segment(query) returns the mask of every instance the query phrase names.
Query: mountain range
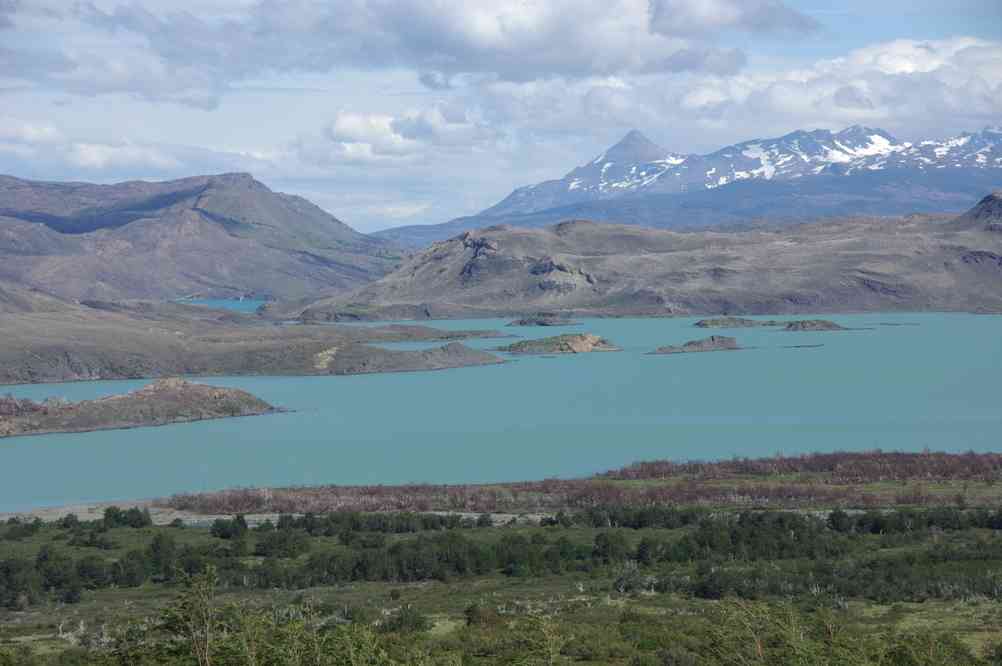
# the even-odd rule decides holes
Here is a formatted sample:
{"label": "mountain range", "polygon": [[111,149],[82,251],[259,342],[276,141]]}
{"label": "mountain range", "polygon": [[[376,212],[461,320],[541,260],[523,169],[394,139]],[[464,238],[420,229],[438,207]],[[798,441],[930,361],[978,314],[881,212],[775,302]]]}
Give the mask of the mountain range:
{"label": "mountain range", "polygon": [[37,182],[0,175],[0,279],[72,299],[165,299],[185,296],[295,298],[313,290],[348,291],[388,273],[401,259],[392,243],[359,233],[303,198],[274,192],[247,174],[233,173],[161,182],[134,181],[109,185]]}
{"label": "mountain range", "polygon": [[991,128],[946,139],[903,142],[881,129],[853,126],[836,133],[826,130],[796,131],[777,138],[749,140],[703,155],[672,152],[652,142],[637,130],[630,131],[622,140],[585,165],[573,169],[562,178],[518,188],[501,201],[475,215],[438,225],[400,227],[379,232],[378,236],[415,248],[462,232],[498,224],[531,227],[547,226],[563,219],[580,218],[664,228],[718,227],[766,220],[773,223],[849,215],[899,215],[917,212],[960,212],[980,195],[1002,184],[1002,129]]}

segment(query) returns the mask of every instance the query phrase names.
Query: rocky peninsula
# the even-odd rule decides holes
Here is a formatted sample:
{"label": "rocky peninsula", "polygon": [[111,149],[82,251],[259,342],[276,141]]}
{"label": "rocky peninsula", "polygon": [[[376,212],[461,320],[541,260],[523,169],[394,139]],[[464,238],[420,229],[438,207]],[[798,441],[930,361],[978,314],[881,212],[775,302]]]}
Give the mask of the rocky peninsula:
{"label": "rocky peninsula", "polygon": [[497,351],[519,354],[547,354],[570,353],[582,353],[608,351],[620,351],[620,349],[605,339],[592,334],[565,334],[541,339],[521,341],[498,348]]}
{"label": "rocky peninsula", "polygon": [[0,399],[0,437],[54,433],[64,433],[163,425],[203,420],[265,414],[277,411],[273,406],[243,390],[217,387],[172,378],[159,380],[130,393],[74,403],[55,400],[40,402],[8,396]]}
{"label": "rocky peninsula", "polygon": [[[188,305],[139,302],[69,302],[15,287],[7,289],[0,283],[0,384],[40,383],[108,379],[160,378],[182,376],[293,375],[339,375],[366,372],[392,372],[441,369],[501,361],[498,357],[460,345],[453,348],[445,343],[471,338],[512,337],[499,331],[481,330],[452,331],[417,325],[358,326],[335,324],[276,324],[253,316]],[[384,343],[437,341],[445,345],[436,350],[393,350],[380,347]]]}
{"label": "rocky peninsula", "polygon": [[731,351],[740,349],[735,338],[726,336],[714,336],[702,339],[689,341],[679,346],[665,346],[657,348],[652,354],[657,355],[719,351]]}

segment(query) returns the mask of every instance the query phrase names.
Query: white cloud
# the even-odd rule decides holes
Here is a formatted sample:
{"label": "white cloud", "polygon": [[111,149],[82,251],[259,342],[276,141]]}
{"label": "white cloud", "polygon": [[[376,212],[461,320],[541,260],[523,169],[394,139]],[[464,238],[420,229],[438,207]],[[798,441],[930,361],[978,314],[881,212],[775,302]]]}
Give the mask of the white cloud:
{"label": "white cloud", "polygon": [[[903,138],[938,137],[999,122],[1002,117],[1002,42],[968,38],[884,41],[809,61],[785,44],[802,32],[817,40],[814,21],[773,0],[515,0],[457,2],[441,0],[97,0],[72,4],[58,0],[0,1],[0,172],[45,179],[113,180],[247,170],[276,188],[305,195],[364,230],[405,222],[438,222],[491,205],[514,187],[560,175],[597,154],[634,126],[674,151],[707,151],[735,141],[817,127],[839,128],[856,123],[880,126]],[[768,59],[742,51],[765,39],[784,40]]]}
{"label": "white cloud", "polygon": [[69,163],[87,169],[102,169],[126,167],[139,169],[164,170],[180,167],[181,163],[176,159],[156,148],[126,144],[113,145],[88,143],[73,143],[68,147],[67,158]]}
{"label": "white cloud", "polygon": [[[346,112],[340,112],[326,131],[327,138],[349,150],[353,149],[366,152],[372,155],[391,156],[401,156],[415,152],[418,146],[416,142],[401,135],[394,127],[395,120],[391,115],[377,114],[365,114]],[[354,148],[363,146],[367,148]]]}
{"label": "white cloud", "polygon": [[662,71],[733,74],[746,63],[743,52],[715,45],[708,32],[721,27],[758,33],[774,29],[807,30],[812,21],[777,0],[619,0],[499,0],[463,2],[448,0],[273,0],[217,2],[203,10],[194,3],[83,1],[71,6],[44,0],[32,11],[11,0],[0,0],[0,26],[23,25],[25,34],[58,35],[59,39],[24,40],[0,52],[0,73],[73,94],[94,95],[121,91],[156,101],[170,101],[212,110],[236,83],[290,73],[329,73],[345,68],[365,70],[408,68],[430,89],[446,90],[467,74],[517,82],[555,77],[576,78]]}
{"label": "white cloud", "polygon": [[707,33],[724,29],[739,29],[757,32],[787,32],[800,33],[813,32],[820,27],[817,21],[795,10],[778,0],[650,0],[651,24],[654,30],[667,34],[690,35],[696,33]]}
{"label": "white cloud", "polygon": [[858,49],[837,58],[819,60],[809,65],[721,76],[693,73],[681,77],[659,74],[612,79],[566,80],[485,83],[469,95],[480,102],[493,123],[555,133],[591,134],[640,127],[678,151],[705,150],[737,140],[774,135],[800,128],[839,128],[858,123],[874,124],[907,137],[919,135],[937,136],[997,124],[1002,114],[1002,43],[963,37],[944,40],[895,40]]}
{"label": "white cloud", "polygon": [[1002,114],[1002,43],[967,38],[933,41],[897,40],[855,50],[842,57],[818,62],[810,67],[767,75],[741,76],[716,85],[717,103],[731,103],[727,112],[734,120],[747,121],[753,113],[773,113],[782,123],[839,125],[863,121],[885,125],[887,129],[926,132],[958,122],[973,130]]}
{"label": "white cloud", "polygon": [[49,125],[42,125],[28,122],[14,118],[0,116],[0,140],[33,145],[51,143],[61,140],[61,134],[58,129]]}

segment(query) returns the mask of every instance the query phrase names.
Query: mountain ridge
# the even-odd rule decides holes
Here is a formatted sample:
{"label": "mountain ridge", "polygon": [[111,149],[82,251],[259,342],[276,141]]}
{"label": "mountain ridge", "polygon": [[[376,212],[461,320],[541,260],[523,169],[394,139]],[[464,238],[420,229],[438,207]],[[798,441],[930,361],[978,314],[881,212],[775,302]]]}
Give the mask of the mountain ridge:
{"label": "mountain ridge", "polygon": [[387,273],[400,259],[394,244],[358,232],[302,197],[274,192],[247,173],[227,173],[156,182],[132,181],[107,185],[32,181],[0,175],[0,278],[69,298],[129,299],[133,298],[164,299],[197,294],[209,297],[259,296],[267,298],[300,296],[317,289],[350,290]]}
{"label": "mountain ridge", "polygon": [[998,199],[990,195],[957,221],[946,222],[925,216],[898,218],[859,218],[733,233],[710,231],[674,231],[573,219],[542,228],[497,225],[469,231],[435,244],[407,259],[398,270],[346,296],[323,299],[280,315],[312,320],[461,317],[476,311],[483,317],[555,311],[572,316],[639,316],[753,314],[791,314],[862,311],[1002,311],[1002,237],[992,226],[999,217]]}

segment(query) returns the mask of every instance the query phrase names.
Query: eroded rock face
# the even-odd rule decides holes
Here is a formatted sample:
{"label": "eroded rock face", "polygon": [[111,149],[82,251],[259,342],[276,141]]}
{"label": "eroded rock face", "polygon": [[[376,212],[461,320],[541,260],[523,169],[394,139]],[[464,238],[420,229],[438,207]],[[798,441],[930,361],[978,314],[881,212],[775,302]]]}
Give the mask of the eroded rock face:
{"label": "eroded rock face", "polygon": [[689,341],[680,346],[666,346],[657,348],[652,354],[670,354],[736,350],[740,349],[735,338],[726,336],[714,336],[702,339]]}
{"label": "eroded rock face", "polygon": [[498,351],[526,354],[585,353],[603,351],[619,351],[619,348],[603,338],[592,334],[568,334],[535,340],[528,340],[522,341],[498,348]]}

